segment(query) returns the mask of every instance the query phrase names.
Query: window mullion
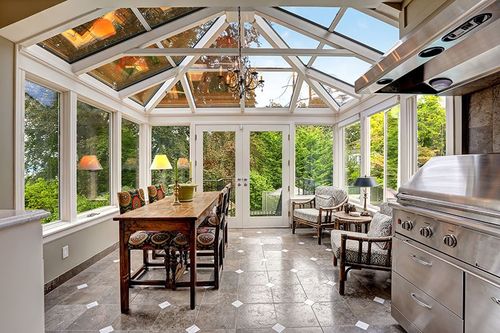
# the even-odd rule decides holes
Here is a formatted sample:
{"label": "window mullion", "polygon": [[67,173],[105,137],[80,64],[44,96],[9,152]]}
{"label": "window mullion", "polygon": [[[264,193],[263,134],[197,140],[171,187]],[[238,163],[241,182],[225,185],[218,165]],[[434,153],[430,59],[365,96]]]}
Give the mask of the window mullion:
{"label": "window mullion", "polygon": [[387,118],[388,112],[392,109],[390,109],[384,112],[383,126],[384,126],[384,154],[383,175],[383,202],[387,201],[386,191],[387,189],[387,174],[388,148],[388,123]]}
{"label": "window mullion", "polygon": [[61,158],[60,169],[60,216],[61,220],[71,222],[76,220],[77,212],[76,202],[77,174],[77,94],[73,91],[63,92],[60,127],[60,154]]}
{"label": "window mullion", "polygon": [[111,148],[111,155],[110,168],[111,172],[110,179],[110,204],[116,206],[118,205],[117,198],[116,194],[121,191],[121,153],[122,155],[121,147],[122,145],[121,136],[122,116],[120,112],[113,112],[111,115],[111,132],[110,136]]}

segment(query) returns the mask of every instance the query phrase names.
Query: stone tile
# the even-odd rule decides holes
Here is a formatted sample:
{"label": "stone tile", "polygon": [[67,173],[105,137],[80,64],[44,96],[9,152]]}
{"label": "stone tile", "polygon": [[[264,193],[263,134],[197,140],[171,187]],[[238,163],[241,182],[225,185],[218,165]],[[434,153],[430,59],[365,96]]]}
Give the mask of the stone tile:
{"label": "stone tile", "polygon": [[157,305],[143,305],[131,304],[128,314],[121,314],[116,318],[112,324],[113,328],[115,329],[128,330],[126,331],[145,329],[150,329],[159,315],[161,308]]}
{"label": "stone tile", "polygon": [[242,286],[260,285],[264,285],[269,282],[268,276],[266,271],[260,271],[254,272],[250,271],[244,273],[239,276],[239,285]]}
{"label": "stone tile", "polygon": [[286,327],[292,327],[296,328],[303,327],[312,327],[319,326],[319,323],[314,312],[311,307],[305,304],[301,303],[283,303],[279,304],[275,304],[275,308],[277,319],[279,323]]}
{"label": "stone tile", "polygon": [[322,302],[313,304],[312,308],[321,326],[324,327],[339,325],[354,325],[359,320],[352,312],[345,302],[341,301],[334,302]]}
{"label": "stone tile", "polygon": [[289,271],[268,271],[269,282],[273,283],[276,285],[295,285],[300,284],[299,280],[296,273],[294,273],[288,270]]}
{"label": "stone tile", "polygon": [[173,330],[172,332],[175,332],[175,330],[180,330],[181,332],[185,332],[185,329],[191,326],[195,323],[196,318],[199,308],[192,310],[188,306],[182,305],[184,306],[171,306],[166,308],[160,312],[156,320],[152,326],[150,330],[153,332],[170,332],[169,330]]}
{"label": "stone tile", "polygon": [[45,312],[45,327],[46,331],[57,330],[62,330],[67,328],[70,324],[87,310],[85,305],[55,305],[49,310]]}
{"label": "stone tile", "polygon": [[195,324],[199,327],[204,331],[207,329],[235,329],[236,325],[236,315],[237,309],[230,304],[209,304],[205,305],[201,305]]}
{"label": "stone tile", "polygon": [[273,300],[276,303],[304,302],[307,298],[306,294],[303,289],[301,285],[280,285],[272,288]]}
{"label": "stone tile", "polygon": [[74,321],[71,325],[66,328],[69,330],[98,330],[104,327],[111,325],[114,321],[120,314],[120,307],[117,305],[101,305],[87,310]]}
{"label": "stone tile", "polygon": [[236,329],[243,328],[269,328],[276,324],[277,320],[274,305],[272,304],[244,304],[237,310]]}
{"label": "stone tile", "polygon": [[257,285],[255,286],[240,286],[238,292],[238,298],[241,302],[246,303],[273,303],[273,298],[272,293],[270,288],[264,285]]}

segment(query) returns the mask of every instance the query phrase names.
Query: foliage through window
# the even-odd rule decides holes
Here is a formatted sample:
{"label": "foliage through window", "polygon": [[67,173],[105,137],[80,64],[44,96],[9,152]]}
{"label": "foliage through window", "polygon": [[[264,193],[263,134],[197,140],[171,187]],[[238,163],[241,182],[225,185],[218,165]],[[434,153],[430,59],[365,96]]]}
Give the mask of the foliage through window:
{"label": "foliage through window", "polygon": [[361,153],[360,149],[361,139],[361,126],[359,121],[344,128],[344,135],[345,155],[344,159],[345,175],[345,183],[350,198],[359,199],[360,189],[353,186],[357,178],[360,177],[361,167]]}
{"label": "foliage through window", "polygon": [[25,81],[25,122],[24,126],[25,186],[25,209],[42,209],[49,212],[50,216],[41,221],[46,223],[60,219],[59,210],[59,127],[60,93],[30,81]]}
{"label": "foliage through window", "polygon": [[79,213],[110,205],[110,113],[88,104],[78,101],[77,106],[77,154],[78,158],[77,173],[77,212]]}
{"label": "foliage through window", "polygon": [[429,159],[435,156],[444,156],[446,153],[446,115],[445,98],[433,95],[423,95],[417,97],[417,117],[418,157],[418,166],[419,168],[425,164]]}
{"label": "foliage through window", "polygon": [[121,138],[122,142],[122,162],[121,166],[122,170],[121,175],[122,190],[129,190],[139,188],[139,125],[131,121],[122,118]]}
{"label": "foliage through window", "polygon": [[297,125],[295,128],[295,186],[296,194],[313,194],[316,186],[325,185],[333,185],[333,129],[331,126],[319,125]]}

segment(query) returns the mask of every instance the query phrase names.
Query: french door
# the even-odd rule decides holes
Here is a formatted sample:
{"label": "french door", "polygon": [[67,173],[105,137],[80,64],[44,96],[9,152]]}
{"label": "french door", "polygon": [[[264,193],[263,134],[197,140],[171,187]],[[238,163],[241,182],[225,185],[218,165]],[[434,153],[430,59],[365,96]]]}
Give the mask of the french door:
{"label": "french door", "polygon": [[232,191],[229,218],[231,227],[245,228],[264,227],[279,227],[288,225],[289,172],[289,127],[285,125],[197,125],[195,140],[195,169],[196,183],[200,185],[198,190],[209,191],[220,190],[227,183],[232,183]]}

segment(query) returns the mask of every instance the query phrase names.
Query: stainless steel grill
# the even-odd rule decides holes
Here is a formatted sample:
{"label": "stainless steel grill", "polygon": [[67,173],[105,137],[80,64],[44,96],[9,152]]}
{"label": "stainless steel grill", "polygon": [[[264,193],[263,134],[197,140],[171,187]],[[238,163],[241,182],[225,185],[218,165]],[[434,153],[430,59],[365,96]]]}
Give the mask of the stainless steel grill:
{"label": "stainless steel grill", "polygon": [[450,156],[433,158],[422,167],[409,182],[400,188],[397,201],[394,205],[394,229],[393,292],[392,314],[408,332],[473,332],[500,332],[500,154],[472,155]]}

